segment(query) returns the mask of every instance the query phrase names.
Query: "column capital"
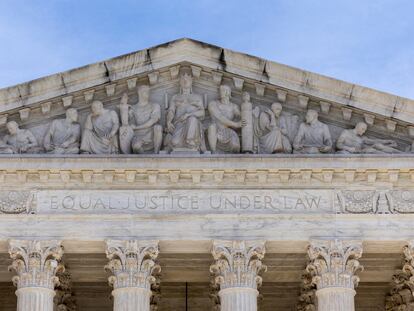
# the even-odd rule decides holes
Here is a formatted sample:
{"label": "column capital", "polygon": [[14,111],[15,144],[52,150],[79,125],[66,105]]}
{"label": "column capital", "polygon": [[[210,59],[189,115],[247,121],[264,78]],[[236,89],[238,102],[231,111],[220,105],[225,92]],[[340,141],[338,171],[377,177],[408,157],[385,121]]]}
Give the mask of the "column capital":
{"label": "column capital", "polygon": [[107,246],[106,253],[109,262],[104,268],[114,274],[108,278],[109,283],[116,289],[131,287],[137,287],[151,290],[151,284],[155,283],[156,279],[152,274],[158,272],[162,269],[157,265],[155,261],[159,253],[158,241],[152,240],[107,240],[106,242]]}
{"label": "column capital", "polygon": [[355,240],[336,240],[311,240],[308,249],[308,253],[310,261],[306,269],[313,275],[313,281],[316,285],[318,290],[331,287],[340,287],[354,290],[353,289],[359,284],[359,278],[356,273],[363,270],[363,266],[359,263],[363,250],[361,241]]}
{"label": "column capital", "polygon": [[257,289],[257,287],[261,285],[263,279],[258,275],[266,270],[266,266],[262,264],[262,260],[265,254],[265,241],[220,241],[218,240],[213,242],[212,254],[214,258],[215,262],[210,268],[210,272],[215,275],[215,283],[220,285],[221,290],[234,287],[243,287]]}
{"label": "column capital", "polygon": [[9,253],[14,262],[9,266],[9,270],[17,272],[17,275],[12,278],[14,284],[18,289],[26,287],[43,287],[53,290],[55,286],[59,283],[58,277],[56,277],[56,272],[65,270],[64,269],[63,265],[59,264],[63,254],[63,248],[61,245],[61,241],[55,240],[9,240]]}

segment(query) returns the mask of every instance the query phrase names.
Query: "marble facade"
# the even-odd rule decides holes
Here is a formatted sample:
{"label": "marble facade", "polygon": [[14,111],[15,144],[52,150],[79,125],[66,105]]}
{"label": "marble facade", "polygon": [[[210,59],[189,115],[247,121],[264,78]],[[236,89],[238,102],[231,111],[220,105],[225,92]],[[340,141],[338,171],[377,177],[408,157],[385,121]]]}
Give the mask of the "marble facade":
{"label": "marble facade", "polygon": [[183,310],[264,311],[268,310],[329,311],[413,310],[414,176],[412,148],[414,137],[414,101],[340,81],[192,40],[183,38],[174,42],[0,90],[0,310],[38,311],[111,310]]}

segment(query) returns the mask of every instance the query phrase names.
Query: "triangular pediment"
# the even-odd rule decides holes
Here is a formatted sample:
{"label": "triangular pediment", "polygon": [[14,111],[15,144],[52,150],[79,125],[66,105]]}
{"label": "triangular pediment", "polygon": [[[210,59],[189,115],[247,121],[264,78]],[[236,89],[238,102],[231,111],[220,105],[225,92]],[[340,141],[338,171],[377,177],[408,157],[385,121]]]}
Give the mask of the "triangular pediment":
{"label": "triangular pediment", "polygon": [[240,106],[243,91],[249,92],[253,106],[268,108],[276,101],[283,105],[283,116],[295,122],[289,134],[291,142],[308,109],[319,111],[319,120],[328,125],[335,142],[343,130],[353,128],[358,121],[368,123],[367,137],[395,140],[400,151],[409,150],[414,132],[414,101],[273,62],[252,56],[189,39],[182,39],[61,73],[56,74],[0,90],[0,123],[5,134],[5,123],[11,120],[16,121],[20,126],[31,130],[39,143],[53,119],[63,118],[66,110],[71,107],[78,110],[80,117],[79,123],[83,126],[90,111],[90,106],[93,100],[101,100],[105,107],[119,112],[119,106],[122,95],[128,92],[130,103],[137,102],[137,85],[148,84],[151,90],[151,101],[160,104],[162,117],[160,121],[164,126],[170,100],[179,90],[179,77],[184,71],[193,75],[193,92],[200,95],[207,112],[203,125],[206,130],[210,121],[207,107],[209,102],[219,98],[219,87],[222,83],[232,87],[232,102]]}

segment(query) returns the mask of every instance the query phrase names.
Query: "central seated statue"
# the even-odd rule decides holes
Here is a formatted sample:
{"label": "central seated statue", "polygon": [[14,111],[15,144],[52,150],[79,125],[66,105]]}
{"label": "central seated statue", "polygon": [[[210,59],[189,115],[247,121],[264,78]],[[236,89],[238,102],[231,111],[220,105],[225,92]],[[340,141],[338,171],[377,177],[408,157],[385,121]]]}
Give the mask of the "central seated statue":
{"label": "central seated statue", "polygon": [[201,96],[192,92],[192,77],[188,74],[184,73],[180,79],[180,93],[173,96],[171,100],[166,119],[167,123],[167,129],[168,133],[165,139],[165,145],[169,151],[186,151],[205,152],[206,150],[202,121],[205,116],[205,111],[202,98]]}

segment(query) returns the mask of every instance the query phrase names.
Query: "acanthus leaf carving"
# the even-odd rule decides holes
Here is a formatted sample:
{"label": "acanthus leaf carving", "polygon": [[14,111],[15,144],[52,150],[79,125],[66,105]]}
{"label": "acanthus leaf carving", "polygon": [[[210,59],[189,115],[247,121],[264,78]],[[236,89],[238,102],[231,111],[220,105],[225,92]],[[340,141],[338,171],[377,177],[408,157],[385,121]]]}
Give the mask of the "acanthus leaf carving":
{"label": "acanthus leaf carving", "polygon": [[262,280],[261,273],[266,271],[267,267],[261,263],[265,253],[265,241],[214,241],[213,244],[212,253],[215,263],[210,266],[210,271],[214,276],[214,283],[220,285],[220,289],[235,287],[244,287],[256,289],[261,286]]}
{"label": "acanthus leaf carving", "polygon": [[158,241],[122,240],[108,240],[106,254],[109,262],[105,267],[106,270],[111,272],[113,275],[108,278],[109,283],[115,289],[129,287],[137,287],[150,290],[152,284],[156,283],[156,278],[153,274],[160,272],[161,268],[155,261],[159,252],[158,245]]}
{"label": "acanthus leaf carving", "polygon": [[57,272],[64,271],[64,267],[58,262],[61,260],[63,253],[63,249],[61,245],[61,241],[53,240],[9,240],[9,254],[13,261],[12,265],[8,267],[10,271],[14,271],[18,274],[13,279],[13,284],[19,288],[28,287],[44,287],[53,290],[55,286],[59,284],[59,280],[56,274]]}
{"label": "acanthus leaf carving", "polygon": [[339,240],[312,240],[308,248],[308,254],[310,261],[306,269],[310,273],[314,276],[312,282],[320,289],[334,286],[353,289],[359,284],[359,278],[356,273],[363,270],[363,266],[358,262],[362,255],[362,244],[360,241],[352,240]]}

